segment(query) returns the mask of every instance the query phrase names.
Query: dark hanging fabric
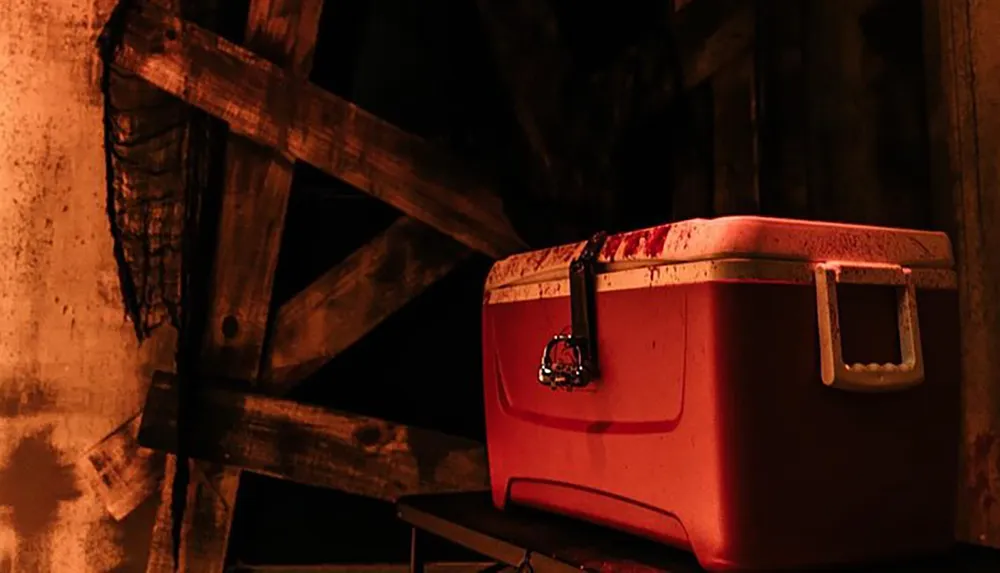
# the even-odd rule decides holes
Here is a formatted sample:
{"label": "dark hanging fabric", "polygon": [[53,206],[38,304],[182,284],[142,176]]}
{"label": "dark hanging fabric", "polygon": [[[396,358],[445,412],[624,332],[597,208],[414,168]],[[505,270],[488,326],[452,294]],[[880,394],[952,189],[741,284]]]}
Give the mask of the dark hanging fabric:
{"label": "dark hanging fabric", "polygon": [[[198,303],[191,302],[201,297],[205,267],[202,252],[203,199],[209,194],[211,158],[220,152],[210,146],[217,139],[218,122],[115,65],[115,57],[123,42],[128,14],[141,6],[142,1],[122,0],[113,12],[98,42],[104,66],[103,79],[107,208],[124,305],[140,343],[162,325],[170,324],[179,331],[176,369],[182,383],[179,388],[178,449],[171,508],[174,566],[179,567],[180,534],[189,482],[183,407],[191,391],[183,381],[191,379],[203,322]],[[162,0],[156,5],[177,10],[184,19],[206,26],[215,21],[218,0]]]}
{"label": "dark hanging fabric", "polygon": [[100,38],[104,64],[103,87],[104,96],[105,152],[107,175],[107,205],[124,304],[140,342],[165,323],[180,326],[183,236],[189,196],[198,192],[197,188],[190,189],[186,171],[187,139],[190,116],[189,108],[181,102],[113,64],[114,56],[123,38],[126,15],[136,3],[127,1],[119,3]]}

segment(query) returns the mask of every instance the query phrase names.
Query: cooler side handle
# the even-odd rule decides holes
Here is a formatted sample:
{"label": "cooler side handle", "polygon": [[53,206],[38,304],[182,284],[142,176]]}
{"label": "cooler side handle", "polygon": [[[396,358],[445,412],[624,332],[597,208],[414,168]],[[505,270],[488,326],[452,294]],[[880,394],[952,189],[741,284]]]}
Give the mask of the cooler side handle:
{"label": "cooler side handle", "polygon": [[[886,392],[904,390],[923,383],[925,376],[915,288],[910,270],[897,265],[862,265],[830,262],[817,265],[814,270],[816,289],[822,380],[825,385],[842,390],[861,392]],[[843,361],[837,292],[837,283],[895,286],[897,290],[897,313],[901,364],[847,364]]]}

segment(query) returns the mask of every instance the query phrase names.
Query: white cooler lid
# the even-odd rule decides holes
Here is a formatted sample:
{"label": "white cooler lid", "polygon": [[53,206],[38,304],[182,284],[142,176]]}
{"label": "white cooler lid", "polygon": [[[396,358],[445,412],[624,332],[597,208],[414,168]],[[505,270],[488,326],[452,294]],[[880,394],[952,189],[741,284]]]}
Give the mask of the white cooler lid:
{"label": "white cooler lid", "polygon": [[[748,259],[809,262],[833,261],[893,264],[913,268],[951,269],[954,263],[950,241],[945,233],[869,226],[750,216],[731,216],[712,219],[695,219],[609,236],[598,258],[605,270],[622,270],[635,267],[725,259]],[[585,241],[511,256],[496,263],[488,275],[486,291],[502,287],[565,278],[570,264],[582,251]]]}

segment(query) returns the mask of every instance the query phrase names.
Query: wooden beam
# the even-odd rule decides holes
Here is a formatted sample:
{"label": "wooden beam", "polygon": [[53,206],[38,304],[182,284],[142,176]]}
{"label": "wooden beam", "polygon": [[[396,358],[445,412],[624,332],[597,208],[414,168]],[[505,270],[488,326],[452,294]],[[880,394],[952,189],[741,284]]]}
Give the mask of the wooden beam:
{"label": "wooden beam", "polygon": [[[293,160],[235,134],[229,135],[226,150],[226,169],[209,297],[207,329],[203,339],[199,370],[209,378],[221,376],[255,381],[260,364],[275,271],[294,168]],[[221,572],[224,566],[239,482],[239,471],[220,464],[193,463],[188,485],[179,557],[180,571]],[[290,77],[306,77],[311,71],[323,0],[253,0],[250,4],[245,37],[248,48],[259,51],[276,66],[287,68]],[[161,486],[161,502],[154,527],[152,548],[147,566],[148,573],[171,573],[176,570],[173,561],[173,511],[174,475]]]}
{"label": "wooden beam", "polygon": [[[223,463],[277,478],[392,501],[403,495],[422,493],[482,490],[489,488],[484,446],[474,441],[368,417],[334,411],[285,400],[227,390],[208,384],[200,384],[191,403],[186,405],[186,423],[190,424],[192,441],[184,445],[194,458]],[[177,376],[159,371],[153,377],[138,439],[144,447],[174,452],[177,448]]]}
{"label": "wooden beam", "polygon": [[936,224],[951,231],[959,262],[958,269],[962,338],[963,384],[963,414],[962,467],[959,497],[958,539],[976,544],[1000,548],[1000,422],[1000,355],[996,351],[1000,328],[1000,227],[994,222],[1000,219],[1000,167],[995,159],[1000,155],[1000,40],[995,31],[1000,21],[1000,5],[966,0],[924,0],[924,14],[929,83],[928,101],[931,142],[931,174],[937,206],[941,209]]}
{"label": "wooden beam", "polygon": [[232,131],[311,165],[366,192],[463,243],[488,255],[500,257],[525,248],[503,213],[502,204],[495,191],[451,155],[276,66],[255,54],[149,4],[144,4],[129,13],[124,45],[117,54],[116,63],[169,93],[227,122]]}
{"label": "wooden beam", "polygon": [[418,221],[403,216],[370,242],[333,268],[281,307],[275,321],[266,382],[269,394],[282,394],[364,336],[385,319],[444,276],[471,253],[469,249]]}

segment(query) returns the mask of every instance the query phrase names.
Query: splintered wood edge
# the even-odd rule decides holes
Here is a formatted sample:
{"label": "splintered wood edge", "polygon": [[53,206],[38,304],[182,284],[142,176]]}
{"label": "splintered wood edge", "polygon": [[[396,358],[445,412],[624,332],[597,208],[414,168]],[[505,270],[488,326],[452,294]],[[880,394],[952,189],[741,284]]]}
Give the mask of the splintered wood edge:
{"label": "splintered wood edge", "polygon": [[[285,400],[249,394],[202,385],[189,407],[191,431],[199,439],[186,445],[194,458],[237,466],[250,471],[302,483],[390,501],[410,494],[488,490],[488,473],[484,445],[472,440],[374,418],[335,411]],[[139,437],[140,443],[148,447],[170,451],[177,450],[177,376],[157,371],[151,385]]]}
{"label": "splintered wood edge", "polygon": [[76,464],[90,487],[102,502],[109,515],[117,521],[124,519],[158,489],[164,466],[164,453],[139,447],[136,437],[140,426],[141,414],[136,414],[82,455]]}

